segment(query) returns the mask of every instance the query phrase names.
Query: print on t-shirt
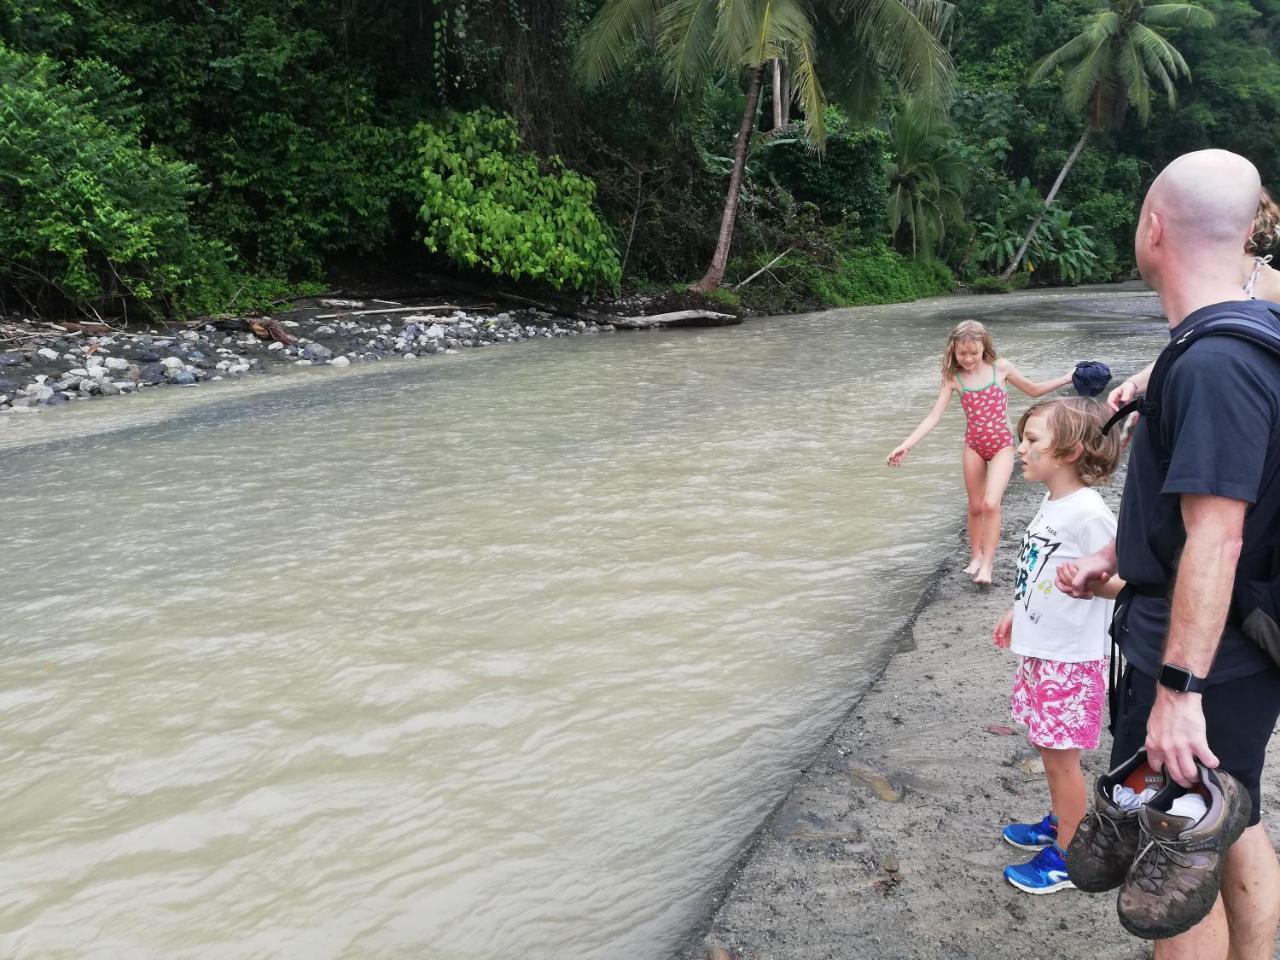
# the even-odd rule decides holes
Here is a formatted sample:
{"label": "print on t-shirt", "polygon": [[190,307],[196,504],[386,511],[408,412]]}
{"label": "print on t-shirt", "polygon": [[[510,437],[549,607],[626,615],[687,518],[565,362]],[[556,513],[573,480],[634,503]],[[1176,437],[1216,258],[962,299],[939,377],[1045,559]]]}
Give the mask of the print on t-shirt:
{"label": "print on t-shirt", "polygon": [[1097,491],[1086,487],[1054,501],[1046,496],[1024,534],[1017,557],[1011,647],[1018,654],[1063,662],[1082,662],[1104,658],[1111,602],[1098,597],[1090,600],[1074,599],[1056,588],[1055,579],[1060,566],[1100,549],[1114,537],[1115,519]]}
{"label": "print on t-shirt", "polygon": [[1043,534],[1034,533],[1029,529],[1024,535],[1017,561],[1017,572],[1015,588],[1015,604],[1020,604],[1031,623],[1039,623],[1041,611],[1030,609],[1033,589],[1047,597],[1054,589],[1051,578],[1040,579],[1050,560],[1061,546],[1061,541],[1049,539],[1056,536],[1056,531],[1045,526]]}

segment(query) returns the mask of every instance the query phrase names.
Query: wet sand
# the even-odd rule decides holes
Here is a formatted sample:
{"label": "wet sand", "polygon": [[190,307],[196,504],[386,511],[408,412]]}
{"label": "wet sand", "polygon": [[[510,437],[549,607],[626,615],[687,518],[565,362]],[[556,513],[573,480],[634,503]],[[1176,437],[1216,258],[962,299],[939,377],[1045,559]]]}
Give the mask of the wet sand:
{"label": "wet sand", "polygon": [[[953,557],[922,599],[921,609],[880,679],[871,686],[775,811],[729,879],[706,930],[690,944],[684,956],[720,960],[820,960],[824,958],[889,958],[905,960],[1019,960],[1031,956],[1088,957],[1094,960],[1132,960],[1150,956],[1150,946],[1125,934],[1115,915],[1115,893],[1090,896],[1072,890],[1038,898],[1013,889],[1000,875],[1004,865],[1029,857],[1002,842],[999,829],[1008,822],[1038,820],[1048,807],[1048,788],[1036,753],[1009,717],[1009,684],[1015,656],[991,645],[991,627],[1009,603],[1015,546],[1043,491],[1015,478],[1005,501],[1004,539],[994,588],[979,592],[960,571],[968,557],[959,539]],[[1272,739],[1263,791],[1263,817],[1274,841],[1280,842],[1280,739]],[[1105,768],[1111,741],[1105,732],[1101,750],[1085,756],[1088,782]],[[1121,485],[1119,478],[1102,491],[1115,508]],[[988,727],[1017,729],[1012,736]]]}

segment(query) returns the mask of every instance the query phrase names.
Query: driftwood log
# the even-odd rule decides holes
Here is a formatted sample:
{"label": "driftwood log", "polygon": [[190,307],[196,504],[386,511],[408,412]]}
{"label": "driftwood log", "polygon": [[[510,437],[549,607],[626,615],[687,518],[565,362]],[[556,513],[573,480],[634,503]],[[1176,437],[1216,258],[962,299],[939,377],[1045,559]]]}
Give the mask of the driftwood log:
{"label": "driftwood log", "polygon": [[263,340],[273,340],[287,346],[297,343],[298,338],[289,332],[279,321],[269,318],[237,318],[219,318],[212,321],[214,328],[226,332],[248,332]]}
{"label": "driftwood log", "polygon": [[742,318],[734,315],[702,309],[690,309],[646,316],[618,317],[609,319],[618,329],[643,329],[657,327],[697,326],[701,327],[734,325],[742,323]]}

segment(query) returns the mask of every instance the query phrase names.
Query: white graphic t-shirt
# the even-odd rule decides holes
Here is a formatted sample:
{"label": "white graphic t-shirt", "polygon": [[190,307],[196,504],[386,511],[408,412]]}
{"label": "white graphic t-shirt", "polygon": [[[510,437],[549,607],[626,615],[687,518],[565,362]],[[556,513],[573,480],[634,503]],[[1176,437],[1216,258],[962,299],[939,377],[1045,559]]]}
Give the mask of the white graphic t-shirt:
{"label": "white graphic t-shirt", "polygon": [[1056,501],[1046,496],[1023,537],[1018,557],[1011,650],[1021,655],[1063,662],[1081,662],[1101,659],[1107,655],[1113,601],[1096,598],[1089,600],[1075,599],[1061,592],[1055,585],[1056,570],[1063,561],[1075,561],[1102,548],[1116,537],[1116,519],[1097,491],[1086,487]]}

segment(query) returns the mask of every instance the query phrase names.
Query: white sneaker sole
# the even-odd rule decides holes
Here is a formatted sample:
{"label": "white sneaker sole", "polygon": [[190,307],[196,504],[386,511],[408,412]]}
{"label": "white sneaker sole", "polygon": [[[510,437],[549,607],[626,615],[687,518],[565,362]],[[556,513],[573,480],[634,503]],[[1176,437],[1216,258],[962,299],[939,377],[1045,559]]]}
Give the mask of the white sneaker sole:
{"label": "white sneaker sole", "polygon": [[1002,834],[1004,841],[1015,848],[1035,853],[1052,845],[1052,841],[1046,843],[1033,845],[1016,843],[1006,835]]}
{"label": "white sneaker sole", "polygon": [[1050,886],[1042,887],[1033,887],[1025,885],[1005,875],[1005,879],[1014,887],[1026,893],[1034,895],[1041,895],[1053,893],[1065,889],[1075,889],[1075,885],[1069,880],[1062,880]]}

